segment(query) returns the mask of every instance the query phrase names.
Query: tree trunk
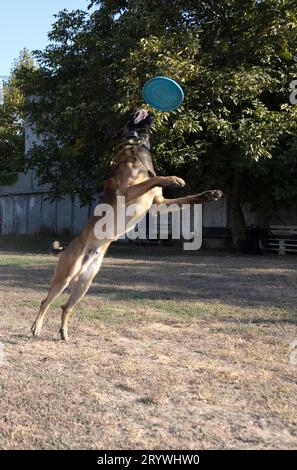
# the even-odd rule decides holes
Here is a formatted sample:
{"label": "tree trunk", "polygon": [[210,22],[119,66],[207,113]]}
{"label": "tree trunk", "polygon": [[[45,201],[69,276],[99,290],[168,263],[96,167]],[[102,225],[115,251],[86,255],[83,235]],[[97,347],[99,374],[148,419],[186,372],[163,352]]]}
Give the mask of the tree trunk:
{"label": "tree trunk", "polygon": [[232,179],[232,185],[230,190],[229,201],[229,211],[230,225],[232,237],[232,244],[234,248],[239,248],[239,241],[245,238],[246,225],[243,212],[241,205],[241,191],[243,176],[240,172],[235,172]]}

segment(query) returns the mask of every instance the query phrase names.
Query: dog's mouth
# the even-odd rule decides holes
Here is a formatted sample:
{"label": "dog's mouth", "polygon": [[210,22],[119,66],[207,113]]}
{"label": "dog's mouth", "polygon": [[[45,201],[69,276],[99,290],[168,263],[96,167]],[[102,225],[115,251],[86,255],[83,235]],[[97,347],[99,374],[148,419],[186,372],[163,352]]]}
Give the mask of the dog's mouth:
{"label": "dog's mouth", "polygon": [[137,125],[145,120],[149,116],[149,112],[145,109],[139,109],[139,111],[138,109],[134,115],[133,120],[133,121],[135,125]]}
{"label": "dog's mouth", "polygon": [[154,120],[154,116],[145,109],[138,109],[135,113],[133,117],[131,118],[127,124],[127,127],[128,133],[133,132],[140,134],[144,133],[148,133],[147,132],[149,128],[152,124]]}

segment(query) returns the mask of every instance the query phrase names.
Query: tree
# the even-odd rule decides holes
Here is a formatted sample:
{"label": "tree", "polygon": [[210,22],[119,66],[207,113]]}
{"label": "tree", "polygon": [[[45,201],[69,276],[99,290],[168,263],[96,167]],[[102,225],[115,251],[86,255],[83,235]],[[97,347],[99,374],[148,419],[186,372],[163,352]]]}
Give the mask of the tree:
{"label": "tree", "polygon": [[[164,163],[166,154],[170,163],[198,184],[222,186],[228,196],[229,212],[234,245],[243,235],[245,224],[241,204],[246,201],[256,202],[250,191],[245,191],[246,183],[254,184],[259,162],[272,158],[279,141],[296,131],[296,108],[290,106],[288,88],[291,81],[297,74],[297,68],[292,56],[296,46],[297,17],[295,11],[295,2],[274,0],[241,2],[228,0],[220,2],[177,2],[181,9],[184,20],[174,31],[165,30],[162,35],[146,37],[125,62],[128,70],[132,68],[133,74],[123,74],[123,80],[127,89],[136,89],[142,77],[141,70],[150,77],[154,74],[164,74],[175,77],[184,85],[187,97],[184,111],[174,114],[174,123],[168,127],[166,120],[173,117],[160,115],[158,132],[162,139],[156,148]],[[137,96],[128,99],[127,107]],[[263,163],[258,170],[263,172]]]}
{"label": "tree", "polygon": [[[276,210],[286,208],[291,210],[294,216],[296,213],[297,187],[297,137],[288,138],[280,139],[279,143],[273,151],[272,158],[268,159],[263,159],[258,162],[255,162],[250,171],[251,175],[243,185],[242,191],[245,199],[252,204],[253,209],[258,210],[265,214],[266,223]],[[254,184],[249,184],[249,181]]]}
{"label": "tree", "polygon": [[32,58],[26,48],[21,53],[18,61],[16,61],[8,79],[3,85],[3,103],[0,107],[0,185],[8,185],[16,182],[18,172],[22,171],[24,167],[24,97],[18,81],[17,75],[20,68],[29,68],[33,66]]}
{"label": "tree", "polygon": [[109,167],[112,142],[107,131],[120,125],[131,110],[143,104],[140,92],[142,84],[149,78],[157,74],[172,76],[184,86],[186,97],[184,105],[174,113],[156,113],[154,154],[158,171],[162,173],[178,173],[187,179],[192,188],[222,187],[228,196],[229,211],[234,244],[239,240],[245,227],[241,204],[254,196],[246,188],[246,182],[253,184],[258,173],[263,171],[263,162],[271,159],[280,143],[295,133],[297,108],[289,104],[289,84],[297,75],[297,66],[293,59],[297,41],[297,19],[294,0],[223,0],[219,2],[212,0],[145,0],[99,1],[91,1],[92,13],[60,11],[49,37],[52,43],[45,50],[36,53],[40,68],[32,74],[25,87],[27,92],[39,96],[28,105],[28,113],[44,140],[42,146],[36,146],[29,155],[27,167],[36,169],[40,182],[51,182],[57,196],[67,193],[78,194],[83,202],[90,198],[94,190],[100,190]]}

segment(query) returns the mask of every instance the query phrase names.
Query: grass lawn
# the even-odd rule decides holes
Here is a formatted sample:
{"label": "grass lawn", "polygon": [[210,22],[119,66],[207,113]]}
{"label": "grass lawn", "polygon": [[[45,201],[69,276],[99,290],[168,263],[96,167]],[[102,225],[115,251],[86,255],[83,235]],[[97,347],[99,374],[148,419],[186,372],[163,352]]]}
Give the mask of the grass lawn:
{"label": "grass lawn", "polygon": [[192,449],[227,448],[240,449],[297,448],[297,365],[289,363],[290,343],[297,338],[297,257],[260,256],[252,257],[211,252],[181,253],[173,248],[114,246],[106,258],[101,271],[88,294],[77,308],[69,324],[70,341],[66,343],[59,340],[60,308],[67,294],[55,301],[44,324],[41,337],[37,339],[31,337],[30,330],[41,300],[45,297],[56,259],[46,254],[47,240],[32,240],[22,245],[0,243],[0,341],[4,344],[5,357],[0,369],[0,449],[36,448],[49,449],[87,448],[98,449]]}

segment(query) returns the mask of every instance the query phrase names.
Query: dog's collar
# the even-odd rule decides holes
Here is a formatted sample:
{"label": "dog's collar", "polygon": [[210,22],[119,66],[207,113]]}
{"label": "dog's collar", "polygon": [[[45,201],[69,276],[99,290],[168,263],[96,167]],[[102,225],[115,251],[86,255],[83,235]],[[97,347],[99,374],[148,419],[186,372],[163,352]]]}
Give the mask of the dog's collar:
{"label": "dog's collar", "polygon": [[145,147],[148,151],[150,151],[150,147],[147,145],[145,143],[144,139],[143,139],[139,137],[132,137],[119,143],[115,148],[116,151],[118,151],[127,146],[141,146]]}

